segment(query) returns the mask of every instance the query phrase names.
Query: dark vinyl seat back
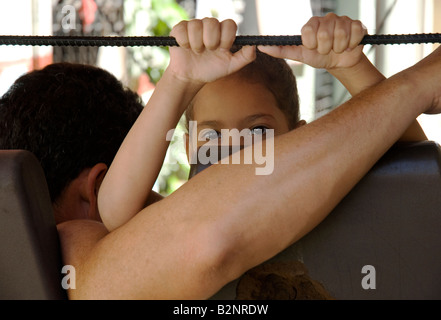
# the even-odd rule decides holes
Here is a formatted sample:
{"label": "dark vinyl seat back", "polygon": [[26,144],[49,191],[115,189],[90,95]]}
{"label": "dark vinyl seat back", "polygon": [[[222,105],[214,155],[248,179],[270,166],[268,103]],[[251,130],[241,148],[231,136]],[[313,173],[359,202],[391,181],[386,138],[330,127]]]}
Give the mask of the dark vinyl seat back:
{"label": "dark vinyl seat back", "polygon": [[0,299],[24,299],[28,300],[53,299],[66,299],[67,295],[61,285],[62,269],[60,245],[48,189],[43,171],[37,159],[32,153],[22,150],[0,150]]}
{"label": "dark vinyl seat back", "polygon": [[[310,277],[323,285],[326,291],[335,299],[373,300],[380,299],[441,299],[441,153],[440,146],[432,141],[411,143],[398,143],[392,147],[338,205],[325,220],[300,240],[266,263],[300,261],[307,269]],[[235,299],[238,280],[227,285],[211,298],[215,299]]]}

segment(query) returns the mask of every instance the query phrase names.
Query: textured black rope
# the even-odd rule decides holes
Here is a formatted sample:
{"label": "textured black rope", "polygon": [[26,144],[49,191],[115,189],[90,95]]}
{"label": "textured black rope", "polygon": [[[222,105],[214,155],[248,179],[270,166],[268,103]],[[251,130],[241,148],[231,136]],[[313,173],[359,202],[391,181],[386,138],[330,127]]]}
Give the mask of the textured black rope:
{"label": "textured black rope", "polygon": [[[0,36],[0,45],[43,46],[120,46],[128,47],[139,46],[178,46],[176,40],[172,37],[125,37],[109,36],[105,37],[63,36]],[[368,35],[363,38],[360,44],[370,44],[374,45],[385,44],[405,44],[428,43],[441,43],[441,33],[432,33],[430,34],[413,34],[391,35]],[[294,36],[236,36],[235,45],[302,45],[301,36],[296,35]]]}

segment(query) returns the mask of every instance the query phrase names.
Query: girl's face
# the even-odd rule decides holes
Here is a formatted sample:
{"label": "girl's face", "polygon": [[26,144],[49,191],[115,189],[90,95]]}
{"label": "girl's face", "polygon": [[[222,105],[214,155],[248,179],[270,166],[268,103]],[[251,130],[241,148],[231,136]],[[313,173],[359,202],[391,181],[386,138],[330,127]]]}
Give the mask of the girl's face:
{"label": "girl's face", "polygon": [[213,140],[220,139],[220,134],[222,129],[236,129],[240,131],[244,129],[249,129],[251,134],[264,134],[266,129],[274,129],[274,136],[288,132],[289,128],[287,120],[283,112],[278,108],[277,103],[272,93],[260,83],[251,83],[243,79],[237,75],[232,75],[207,84],[198,92],[193,102],[193,121],[196,121],[198,141],[198,147],[205,144],[209,140]]}

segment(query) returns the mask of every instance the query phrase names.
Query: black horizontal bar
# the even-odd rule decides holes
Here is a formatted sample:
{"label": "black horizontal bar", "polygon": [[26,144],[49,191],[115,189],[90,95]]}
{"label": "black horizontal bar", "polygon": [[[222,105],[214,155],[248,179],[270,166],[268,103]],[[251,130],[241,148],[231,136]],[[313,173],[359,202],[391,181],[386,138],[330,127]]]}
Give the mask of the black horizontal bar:
{"label": "black horizontal bar", "polygon": [[[0,45],[27,46],[125,46],[178,46],[175,38],[171,37],[146,36],[142,37],[111,36],[22,36],[4,35],[0,37]],[[386,44],[406,44],[429,43],[441,43],[441,33],[427,33],[425,34],[379,35],[366,35],[362,40],[360,44],[369,44],[373,45]],[[243,36],[237,36],[234,44],[239,45],[278,45],[282,46],[289,45],[302,45],[301,36],[297,35],[291,36],[257,36],[245,35]]]}

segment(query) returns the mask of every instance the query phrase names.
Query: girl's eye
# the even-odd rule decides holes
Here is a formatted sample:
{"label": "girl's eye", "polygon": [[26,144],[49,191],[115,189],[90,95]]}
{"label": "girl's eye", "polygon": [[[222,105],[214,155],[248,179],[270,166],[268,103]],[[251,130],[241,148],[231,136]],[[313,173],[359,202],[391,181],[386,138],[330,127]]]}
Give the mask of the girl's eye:
{"label": "girl's eye", "polygon": [[213,129],[203,129],[200,133],[199,135],[202,139],[206,141],[209,140],[213,140],[218,139],[221,137],[221,133]]}
{"label": "girl's eye", "polygon": [[262,135],[266,133],[266,131],[268,128],[264,126],[257,126],[255,127],[250,129],[252,135]]}

